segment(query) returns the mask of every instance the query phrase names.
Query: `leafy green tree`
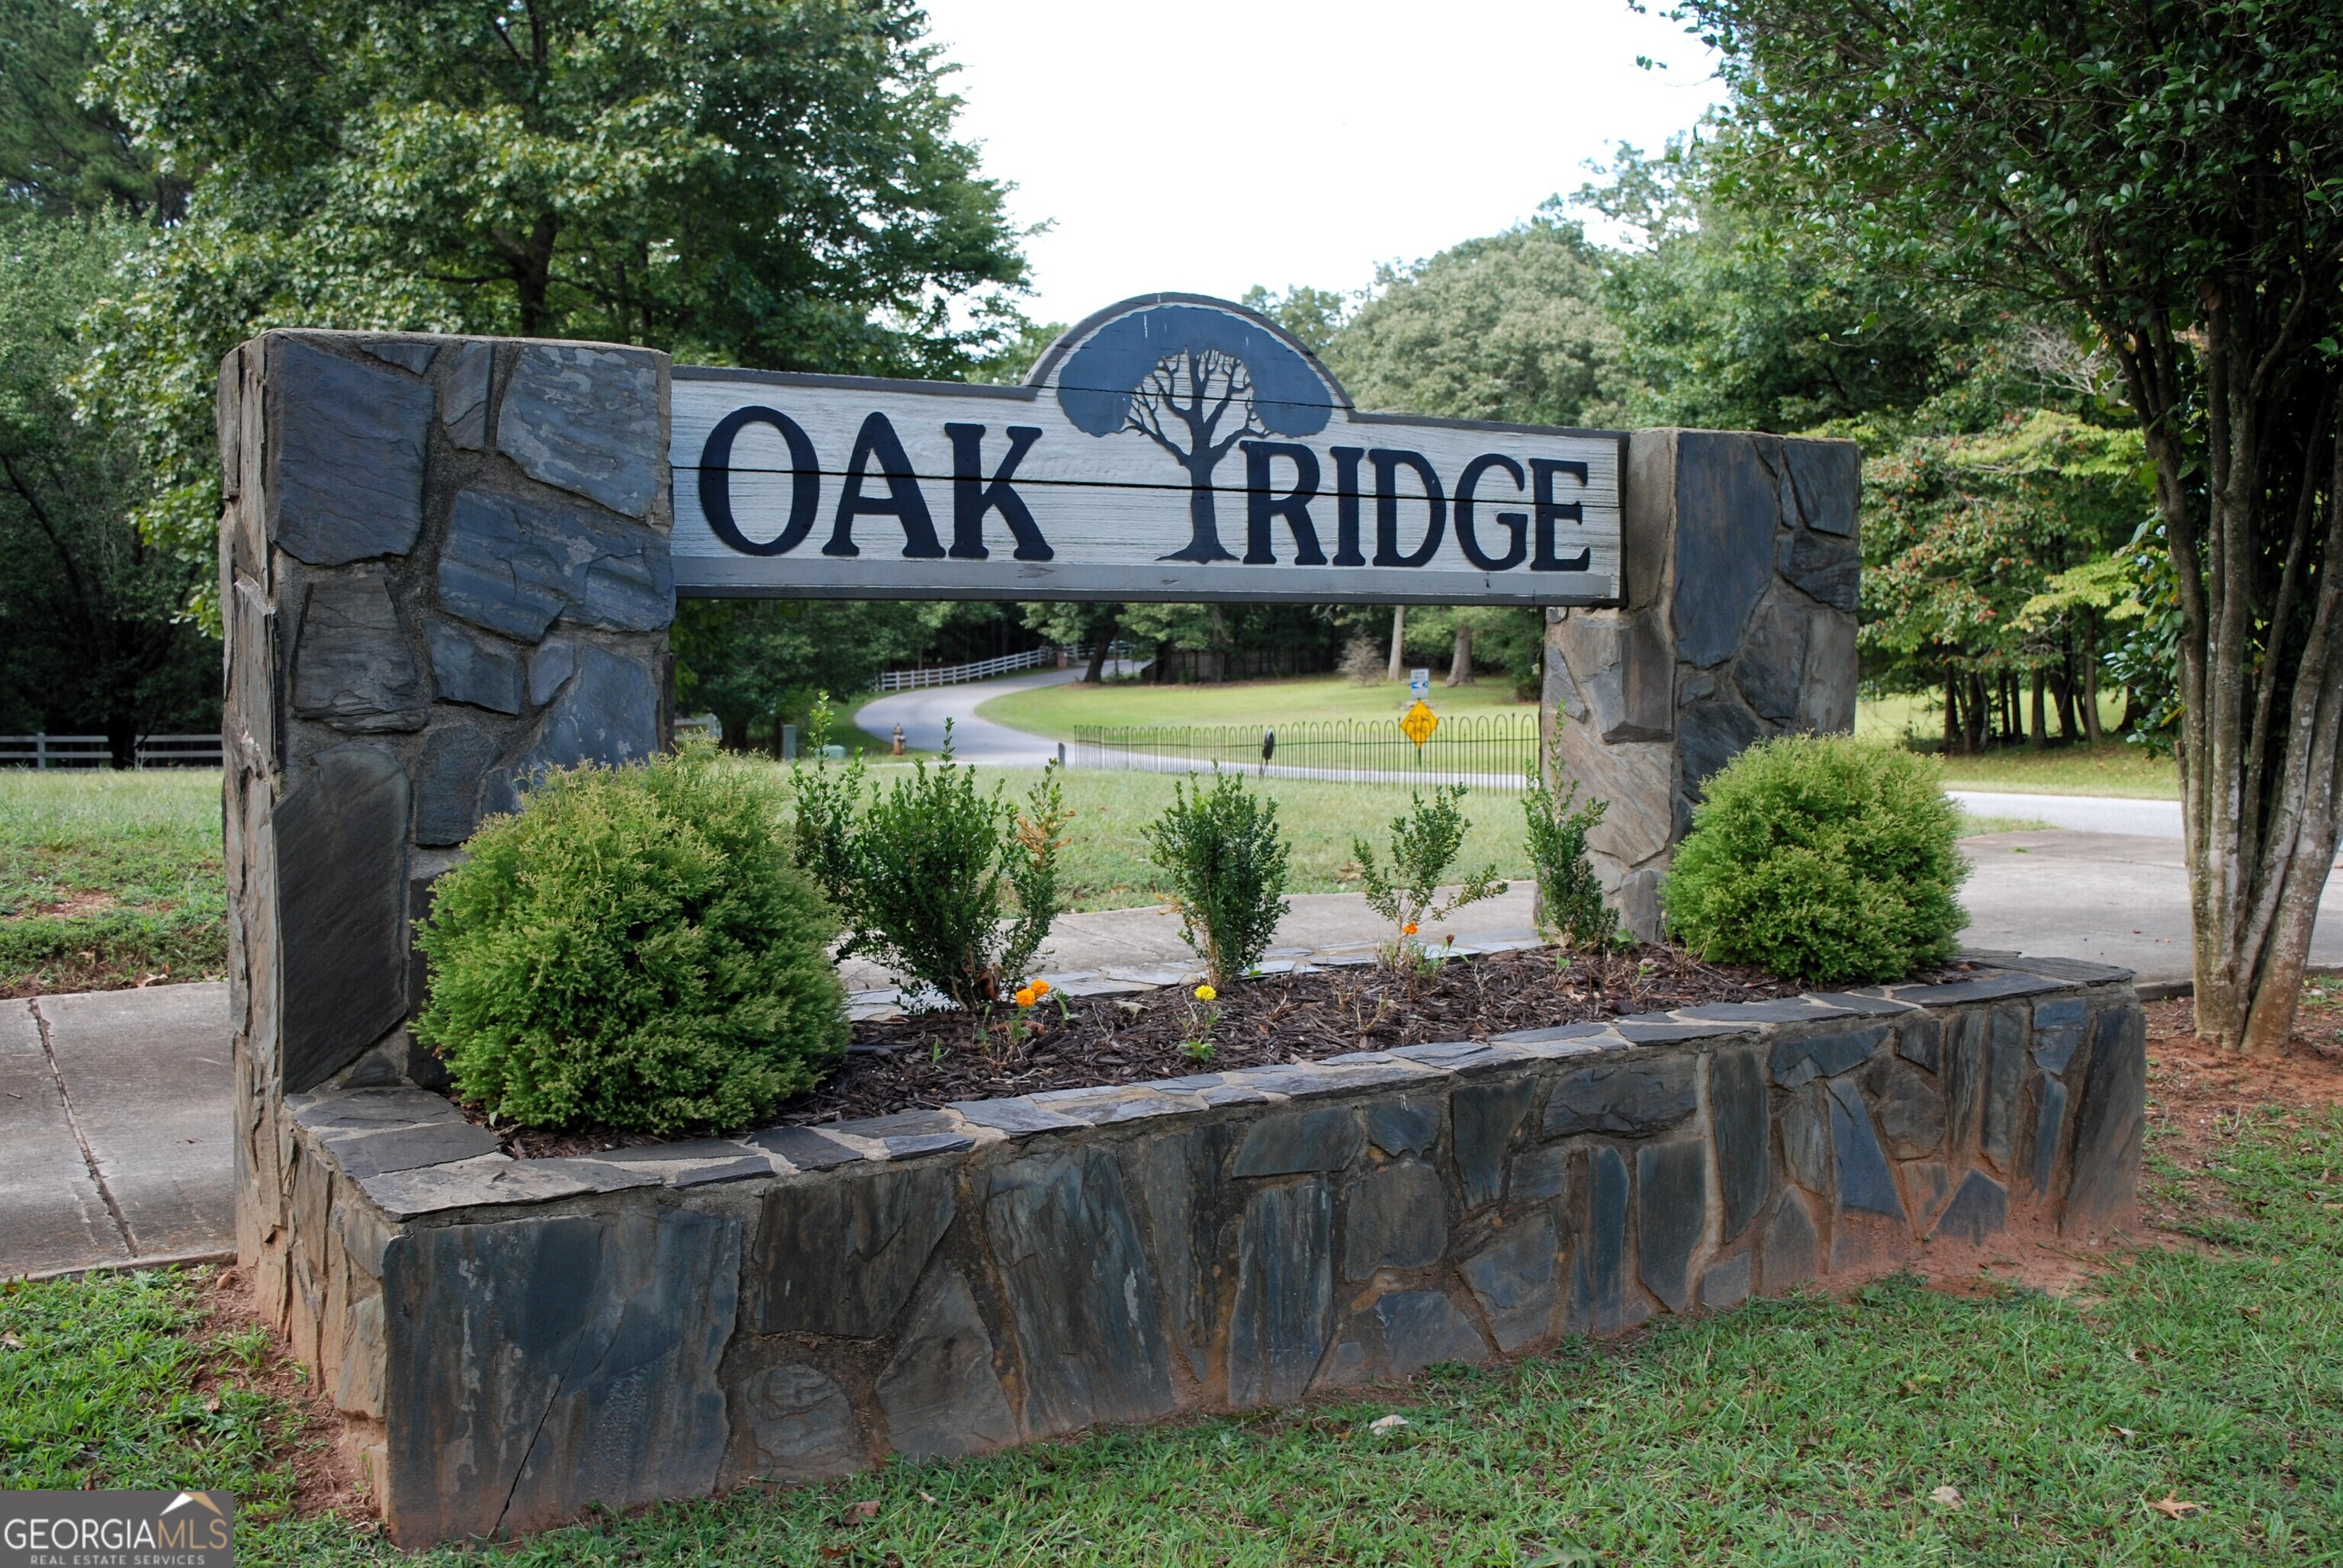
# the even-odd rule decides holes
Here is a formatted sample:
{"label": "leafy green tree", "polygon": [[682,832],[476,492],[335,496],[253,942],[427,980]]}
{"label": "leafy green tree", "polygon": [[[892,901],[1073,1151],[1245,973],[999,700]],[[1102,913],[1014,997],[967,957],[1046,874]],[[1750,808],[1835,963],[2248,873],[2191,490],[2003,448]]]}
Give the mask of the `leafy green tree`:
{"label": "leafy green tree", "polygon": [[2131,536],[2149,500],[2138,432],[2088,426],[2070,416],[2036,408],[1982,434],[1913,435],[1865,446],[1876,453],[1865,466],[1862,644],[1867,678],[1889,690],[1942,692],[1946,752],[1983,749],[1996,700],[2009,682],[2030,682],[2035,740],[2046,738],[2045,697],[2055,698],[2064,735],[2097,732],[2097,668],[2107,648],[2115,601],[2075,593],[2046,598],[2061,574],[2091,568]]}
{"label": "leafy green tree", "polygon": [[1562,218],[1553,203],[1532,221],[1494,236],[1471,240],[1405,269],[1383,269],[1375,294],[1332,334],[1323,355],[1360,407],[1433,416],[1570,426],[1585,424],[1616,395],[1617,329],[1603,309],[1603,256],[1576,223]]}
{"label": "leafy green tree", "polygon": [[131,211],[166,220],[177,217],[186,192],[178,182],[160,180],[122,119],[106,106],[84,103],[82,90],[96,52],[90,21],[70,0],[0,0],[0,198],[54,215]]}
{"label": "leafy green tree", "polygon": [[[92,318],[100,347],[79,386],[93,415],[142,422],[158,493],[141,518],[153,538],[206,552],[218,506],[209,407],[216,360],[243,337],[270,326],[427,329],[598,338],[660,347],[688,360],[769,368],[958,375],[1015,319],[1000,288],[1022,283],[1023,266],[995,183],[980,175],[975,146],[955,138],[943,65],[911,0],[538,0],[519,8],[436,0],[388,7],[351,0],[90,0],[103,57],[94,83],[165,176],[192,183],[187,216],[137,261],[121,297]],[[976,324],[955,329],[954,307],[974,295]]]}
{"label": "leafy green tree", "polygon": [[199,729],[217,724],[218,648],[177,613],[204,567],[145,542],[127,518],[141,479],[132,443],[118,433],[75,421],[60,383],[81,362],[73,323],[102,294],[116,259],[141,241],[139,226],[127,217],[58,217],[0,208],[0,729],[65,731],[102,728],[117,765],[129,765],[137,735],[162,729]]}
{"label": "leafy green tree", "polygon": [[1732,201],[1720,190],[1710,147],[1688,136],[1654,157],[1623,144],[1605,178],[1581,187],[1576,201],[1624,226],[1635,238],[1609,262],[1604,303],[1616,336],[1613,375],[1625,424],[1795,432],[1832,420],[1891,412],[1910,413],[1959,380],[1974,363],[1975,330],[1957,292],[1868,270],[1836,237]]}
{"label": "leafy green tree", "polygon": [[1687,0],[1685,10],[1721,53],[1731,89],[1731,175],[1749,198],[1834,234],[1884,272],[1949,278],[2063,306],[2088,322],[2115,367],[2155,470],[2156,503],[2177,593],[2180,770],[2193,908],[2197,1027],[2226,1047],[2274,1053],[2290,1036],[2317,910],[2337,846],[2343,744],[2343,487],[2337,425],[2343,379],[2343,15],[2330,0],[2147,0],[2123,6],[2039,7],[2005,0],[1912,0],[1890,8],[1829,0]]}
{"label": "leafy green tree", "polygon": [[1082,679],[1094,683],[1104,676],[1110,646],[1121,633],[1127,607],[1120,603],[1093,601],[1061,602],[1025,604],[1021,611],[1025,627],[1059,647],[1086,647],[1090,653]]}
{"label": "leafy green tree", "polygon": [[1302,285],[1292,286],[1281,295],[1256,284],[1242,297],[1240,303],[1271,318],[1322,359],[1332,351],[1342,331],[1355,313],[1357,300],[1342,293]]}
{"label": "leafy green tree", "polygon": [[809,712],[818,693],[849,694],[866,691],[881,669],[912,660],[946,609],[944,606],[892,601],[761,600],[687,600],[680,602],[672,635],[679,709],[714,712],[722,724],[725,746],[737,749],[748,745],[752,729],[763,725],[777,754],[781,724]]}

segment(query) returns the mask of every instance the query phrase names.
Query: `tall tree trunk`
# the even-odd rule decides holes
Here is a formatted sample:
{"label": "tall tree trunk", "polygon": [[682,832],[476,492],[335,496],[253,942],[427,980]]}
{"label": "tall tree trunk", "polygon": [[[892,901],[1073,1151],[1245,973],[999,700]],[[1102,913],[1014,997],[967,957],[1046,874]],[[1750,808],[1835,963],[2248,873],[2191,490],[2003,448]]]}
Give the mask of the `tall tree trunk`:
{"label": "tall tree trunk", "polygon": [[1473,683],[1474,679],[1472,668],[1472,646],[1473,631],[1469,622],[1460,618],[1455,629],[1450,668],[1443,684],[1450,689]]}
{"label": "tall tree trunk", "polygon": [[1404,668],[1404,630],[1406,608],[1404,605],[1393,606],[1390,646],[1386,680],[1396,682],[1403,678]]}
{"label": "tall tree trunk", "polygon": [[1083,678],[1084,683],[1096,684],[1101,682],[1111,644],[1119,629],[1119,613],[1109,616],[1102,626],[1094,628],[1093,644]]}
{"label": "tall tree trunk", "polygon": [[1985,684],[1980,675],[1971,674],[1966,678],[1964,709],[1965,733],[1965,750],[1970,754],[1982,754],[1986,748],[1986,731],[1989,718]]}
{"label": "tall tree trunk", "polygon": [[1943,750],[1947,759],[1960,751],[1961,732],[1958,713],[1958,681],[1956,676],[1948,671],[1945,682],[1943,721]]}
{"label": "tall tree trunk", "polygon": [[[2338,738],[2343,736],[2343,447],[2331,423],[2336,385],[2328,374],[2298,450],[2283,460],[2302,463],[2284,565],[2272,595],[2266,565],[2286,533],[2271,494],[2297,475],[2271,469],[2274,438],[2304,389],[2265,382],[2278,348],[2255,335],[2255,291],[2241,279],[2207,279],[2202,344],[2204,461],[2197,465],[2181,435],[2185,398],[2168,323],[2149,319],[2121,352],[2154,466],[2180,613],[2178,689],[2184,844],[2190,876],[2197,1030],[2220,1046],[2253,1054],[2275,1052],[2291,1034],[2310,934],[2336,846]],[[2322,460],[2330,458],[2322,554],[2310,559]],[[2299,656],[2291,659],[2296,627],[2302,628]]]}
{"label": "tall tree trunk", "polygon": [[2095,638],[2086,632],[2082,649],[2082,694],[2083,734],[2087,745],[2096,749],[2102,741],[2102,729],[2099,707],[2099,679],[2100,668]]}

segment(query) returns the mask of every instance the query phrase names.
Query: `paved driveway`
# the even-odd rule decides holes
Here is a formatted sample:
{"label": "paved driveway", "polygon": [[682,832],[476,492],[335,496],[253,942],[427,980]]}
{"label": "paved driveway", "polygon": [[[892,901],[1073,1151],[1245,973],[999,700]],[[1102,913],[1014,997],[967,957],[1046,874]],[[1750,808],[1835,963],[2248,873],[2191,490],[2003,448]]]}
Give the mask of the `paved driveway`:
{"label": "paved driveway", "polygon": [[[893,728],[900,723],[910,749],[931,751],[942,748],[945,719],[951,719],[955,755],[962,762],[980,762],[1001,767],[1041,767],[1056,758],[1058,742],[983,719],[975,712],[980,703],[1010,692],[1080,681],[1085,670],[1080,667],[899,693],[868,702],[856,715],[857,728],[883,741],[890,739]],[[1133,673],[1140,666],[1121,660],[1112,673]]]}

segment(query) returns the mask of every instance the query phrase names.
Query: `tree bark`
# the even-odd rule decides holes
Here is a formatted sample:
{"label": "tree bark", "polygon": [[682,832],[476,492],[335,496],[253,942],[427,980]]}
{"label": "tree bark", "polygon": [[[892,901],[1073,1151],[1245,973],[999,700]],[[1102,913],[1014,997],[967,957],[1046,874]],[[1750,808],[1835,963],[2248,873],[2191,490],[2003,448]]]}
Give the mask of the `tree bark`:
{"label": "tree bark", "polygon": [[1393,607],[1389,656],[1386,680],[1396,682],[1402,678],[1404,668],[1404,628],[1406,608],[1403,604]]}
{"label": "tree bark", "polygon": [[2031,689],[2031,712],[2030,719],[2032,732],[2029,738],[2032,747],[2038,750],[2046,746],[2047,731],[2046,713],[2046,689],[2047,683],[2047,671],[2038,667],[2032,671]]}
{"label": "tree bark", "polygon": [[1948,671],[1945,684],[1943,722],[1943,750],[1947,759],[1958,753],[1961,734],[1958,717],[1958,678]]}
{"label": "tree bark", "polygon": [[1470,623],[1460,618],[1454,632],[1451,667],[1443,683],[1448,689],[1473,684],[1474,679],[1472,668],[1472,628]]}
{"label": "tree bark", "polygon": [[2086,637],[2083,652],[2083,681],[2082,706],[2084,739],[2095,749],[2103,740],[2100,709],[2100,668],[2095,638]]}

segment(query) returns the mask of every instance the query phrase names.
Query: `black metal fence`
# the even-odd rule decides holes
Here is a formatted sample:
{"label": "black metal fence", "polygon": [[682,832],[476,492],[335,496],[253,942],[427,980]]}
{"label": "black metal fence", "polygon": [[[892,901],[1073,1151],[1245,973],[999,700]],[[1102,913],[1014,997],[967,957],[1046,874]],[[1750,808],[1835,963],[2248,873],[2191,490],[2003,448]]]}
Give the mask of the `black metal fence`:
{"label": "black metal fence", "polygon": [[1268,777],[1324,779],[1359,785],[1418,786],[1455,782],[1485,789],[1519,789],[1538,758],[1539,729],[1534,713],[1443,716],[1428,741],[1419,747],[1403,733],[1397,719],[1340,719],[1259,726],[1078,727],[1069,758],[1071,766],[1111,770],[1185,771],[1233,767]]}

